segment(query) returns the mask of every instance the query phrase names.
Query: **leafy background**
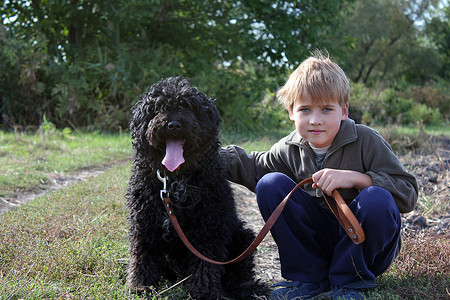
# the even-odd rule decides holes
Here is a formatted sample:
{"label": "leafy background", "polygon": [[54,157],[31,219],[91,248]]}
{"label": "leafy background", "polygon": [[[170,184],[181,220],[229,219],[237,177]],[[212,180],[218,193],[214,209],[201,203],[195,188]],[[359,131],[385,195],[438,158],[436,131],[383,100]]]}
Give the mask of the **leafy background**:
{"label": "leafy background", "polygon": [[186,76],[208,96],[215,98],[224,122],[224,129],[233,131],[262,132],[278,127],[288,126],[287,116],[275,102],[274,94],[287,78],[290,72],[315,49],[327,50],[332,58],[339,63],[352,81],[351,116],[361,123],[372,124],[382,123],[415,124],[419,119],[426,124],[448,124],[449,108],[450,31],[449,21],[450,11],[447,0],[375,0],[257,1],[151,0],[73,0],[69,1],[51,0],[3,0],[0,7],[0,103],[1,129],[36,130],[45,118],[59,128],[98,130],[110,132],[127,129],[131,107],[147,87],[163,77],[178,75]]}

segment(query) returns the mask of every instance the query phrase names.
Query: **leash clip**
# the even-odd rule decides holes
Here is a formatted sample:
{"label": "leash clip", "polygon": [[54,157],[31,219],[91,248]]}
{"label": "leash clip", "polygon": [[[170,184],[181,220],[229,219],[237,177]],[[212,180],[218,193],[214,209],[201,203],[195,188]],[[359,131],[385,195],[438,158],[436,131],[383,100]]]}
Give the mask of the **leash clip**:
{"label": "leash clip", "polygon": [[163,184],[163,189],[160,190],[160,196],[162,201],[164,202],[164,198],[167,196],[168,198],[167,181],[167,176],[162,177],[160,172],[161,171],[157,170],[157,177]]}

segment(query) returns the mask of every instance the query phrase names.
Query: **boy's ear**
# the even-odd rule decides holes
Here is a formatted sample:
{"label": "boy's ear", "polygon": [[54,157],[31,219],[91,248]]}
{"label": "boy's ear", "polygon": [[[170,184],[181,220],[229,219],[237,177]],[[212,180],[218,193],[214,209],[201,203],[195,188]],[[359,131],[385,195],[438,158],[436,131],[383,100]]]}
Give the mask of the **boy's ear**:
{"label": "boy's ear", "polygon": [[342,115],[341,120],[343,121],[347,119],[349,114],[349,105],[350,104],[346,103],[342,110]]}
{"label": "boy's ear", "polygon": [[294,121],[295,120],[294,117],[292,110],[293,109],[289,109],[288,111],[289,113],[289,117],[291,121]]}

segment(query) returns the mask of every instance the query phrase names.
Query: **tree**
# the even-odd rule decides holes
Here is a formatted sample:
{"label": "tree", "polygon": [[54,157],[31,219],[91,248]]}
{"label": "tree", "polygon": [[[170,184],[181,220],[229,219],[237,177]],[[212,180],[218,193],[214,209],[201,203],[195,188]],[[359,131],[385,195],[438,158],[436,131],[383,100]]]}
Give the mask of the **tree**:
{"label": "tree", "polygon": [[174,0],[159,1],[130,0],[100,1],[81,0],[61,1],[38,0],[28,1],[4,1],[1,12],[3,20],[10,20],[5,25],[8,30],[14,29],[17,36],[33,36],[38,32],[43,33],[53,47],[49,48],[49,54],[71,60],[93,44],[111,42],[107,39],[118,39],[123,43],[130,43],[137,47],[159,44],[170,45],[178,49],[183,49],[184,59],[202,65],[206,59],[210,65],[216,60],[233,62],[239,58],[245,61],[258,61],[271,66],[298,63],[311,48],[326,45],[325,34],[328,26],[336,26],[338,19],[335,13],[345,2],[337,0],[297,1],[253,1],[249,0],[237,1]]}
{"label": "tree", "polygon": [[342,47],[339,53],[343,56],[342,65],[353,82],[369,83],[375,81],[387,81],[408,76],[425,80],[436,73],[438,66],[433,50],[419,43],[420,36],[416,24],[421,21],[429,9],[434,5],[436,1],[430,0],[405,1],[401,0],[376,0],[372,1],[358,1],[352,8],[351,12],[343,21],[342,27],[337,33],[335,40],[337,48]]}
{"label": "tree", "polygon": [[439,74],[442,78],[446,80],[450,80],[450,6],[448,6],[448,1],[442,1],[442,7],[436,11],[436,12],[431,18],[427,18],[425,27],[425,31],[426,35],[429,39],[432,44],[437,50],[439,55],[442,59],[441,67]]}

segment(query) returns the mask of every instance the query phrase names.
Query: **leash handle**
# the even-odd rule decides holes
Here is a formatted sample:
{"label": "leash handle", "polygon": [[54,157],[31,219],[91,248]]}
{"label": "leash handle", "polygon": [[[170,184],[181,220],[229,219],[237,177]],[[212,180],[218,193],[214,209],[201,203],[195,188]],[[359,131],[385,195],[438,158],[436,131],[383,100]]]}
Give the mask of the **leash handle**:
{"label": "leash handle", "polygon": [[[273,212],[253,241],[244,252],[234,259],[224,262],[215,261],[205,256],[193,247],[183,232],[171,207],[171,201],[168,196],[162,197],[163,203],[169,218],[180,238],[187,248],[195,255],[199,258],[207,262],[218,265],[225,265],[238,262],[249,256],[257,247],[262,241],[271,229],[283,210],[291,196],[299,187],[313,182],[312,178],[307,178],[296,185],[277,207]],[[338,192],[334,189],[332,198],[324,193],[325,200],[332,211],[351,239],[356,244],[361,244],[365,239],[365,235],[359,223]]]}
{"label": "leash handle", "polygon": [[332,193],[333,197],[326,195],[328,194],[323,193],[325,199],[329,207],[333,213],[352,241],[357,245],[365,241],[365,235],[363,230],[358,221],[337,190],[334,190]]}

